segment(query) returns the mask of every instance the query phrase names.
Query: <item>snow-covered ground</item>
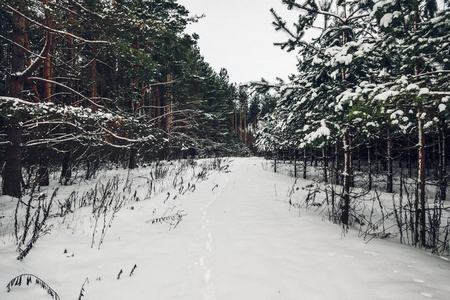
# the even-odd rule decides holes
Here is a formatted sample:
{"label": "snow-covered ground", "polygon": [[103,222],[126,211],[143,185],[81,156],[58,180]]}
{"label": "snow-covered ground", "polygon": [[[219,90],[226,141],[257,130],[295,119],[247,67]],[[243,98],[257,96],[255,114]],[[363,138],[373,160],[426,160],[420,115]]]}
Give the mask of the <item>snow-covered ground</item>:
{"label": "snow-covered ground", "polygon": [[[368,243],[352,229],[343,237],[341,227],[332,224],[313,211],[291,209],[288,202],[292,195],[293,178],[271,172],[263,158],[235,158],[230,163],[229,172],[214,172],[196,182],[185,179],[182,190],[179,183],[144,201],[148,188],[144,169],[133,171],[133,190],[142,201],[130,201],[115,215],[101,245],[99,245],[100,232],[95,233],[92,247],[95,220],[90,207],[81,208],[63,218],[52,218],[51,234],[41,237],[28,255],[18,262],[14,235],[5,230],[0,238],[0,299],[52,299],[40,286],[13,286],[8,293],[6,286],[11,279],[21,274],[32,274],[43,280],[63,299],[78,299],[83,285],[83,299],[156,299],[160,300],[179,299],[261,300],[282,299],[450,299],[450,260],[393,241],[373,239]],[[14,206],[10,198],[0,197],[0,213],[4,227],[11,221],[10,216],[2,211]],[[296,200],[305,197],[307,191],[299,189],[295,193]],[[83,192],[84,184],[68,187]],[[63,194],[69,195],[71,190],[61,188]],[[158,219],[164,216],[174,216],[174,218]]]}

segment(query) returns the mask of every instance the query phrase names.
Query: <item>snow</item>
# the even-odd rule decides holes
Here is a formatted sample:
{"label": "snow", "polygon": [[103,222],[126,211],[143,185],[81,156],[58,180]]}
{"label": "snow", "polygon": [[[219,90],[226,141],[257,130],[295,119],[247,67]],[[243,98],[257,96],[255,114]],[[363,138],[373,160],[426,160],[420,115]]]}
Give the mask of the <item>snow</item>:
{"label": "snow", "polygon": [[398,115],[399,116],[403,116],[404,112],[401,110],[396,110],[395,112],[391,113],[390,118],[392,119],[396,119]]}
{"label": "snow", "polygon": [[421,88],[419,92],[418,96],[429,94],[430,90],[427,88]]}
{"label": "snow", "polygon": [[380,26],[383,27],[389,27],[389,25],[392,21],[393,15],[392,13],[386,13],[380,20]]}
{"label": "snow", "polygon": [[[236,158],[230,164],[230,172],[212,172],[204,182],[197,182],[195,191],[183,194],[170,190],[170,198],[165,192],[144,201],[131,202],[119,211],[100,249],[90,247],[93,223],[91,209],[79,209],[64,219],[55,217],[51,234],[41,238],[27,257],[21,262],[17,260],[12,234],[0,237],[0,299],[51,299],[43,290],[35,286],[12,287],[11,292],[6,291],[6,284],[14,277],[23,273],[32,273],[43,280],[58,293],[61,299],[73,299],[77,297],[84,282],[84,299],[195,299],[244,299],[248,300],[295,299],[447,299],[449,293],[450,263],[447,258],[441,258],[420,250],[388,240],[363,241],[353,229],[343,236],[341,227],[323,220],[315,211],[289,208],[288,201],[296,201],[306,196],[307,190],[293,188],[296,180],[285,175],[273,173],[267,161],[259,158]],[[150,223],[161,212],[170,207],[185,212],[182,221],[175,227],[165,223]],[[139,194],[145,189],[143,177],[149,169],[134,170],[130,175]],[[14,201],[7,197],[0,197],[0,207],[7,220],[6,210]],[[70,195],[71,189],[83,192],[84,183],[61,189]],[[298,180],[297,187],[303,187],[313,182]],[[130,277],[134,265],[138,266]]]}
{"label": "snow", "polygon": [[390,4],[394,2],[396,0],[380,0],[382,1],[377,1],[373,7],[371,15],[373,16],[377,11],[385,6]]}
{"label": "snow", "polygon": [[374,99],[377,100],[384,101],[388,100],[388,98],[398,95],[400,93],[397,91],[393,91],[390,90],[383,92],[377,95]]}

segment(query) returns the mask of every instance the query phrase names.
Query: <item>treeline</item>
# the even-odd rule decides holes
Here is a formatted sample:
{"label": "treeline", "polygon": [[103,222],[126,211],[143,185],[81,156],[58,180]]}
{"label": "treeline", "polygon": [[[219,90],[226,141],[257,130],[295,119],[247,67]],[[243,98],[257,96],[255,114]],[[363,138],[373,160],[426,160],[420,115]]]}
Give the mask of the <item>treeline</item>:
{"label": "treeline", "polygon": [[[292,83],[273,85],[278,91],[280,99],[274,112],[264,119],[257,143],[259,150],[279,155],[283,153],[304,161],[319,161],[317,169],[322,171],[323,180],[333,185],[340,184],[343,190],[336,194],[338,220],[346,227],[356,223],[352,199],[358,196],[353,192],[353,187],[375,188],[373,179],[375,174],[384,174],[383,188],[388,192],[409,193],[414,200],[409,207],[400,207],[408,212],[408,232],[412,233],[414,246],[433,247],[436,240],[431,236],[441,229],[441,217],[446,210],[445,202],[448,197],[448,173],[450,120],[449,116],[450,84],[450,18],[449,1],[439,3],[433,0],[359,1],[306,1],[282,0],[288,9],[299,10],[299,21],[291,29],[278,13],[273,11],[275,29],[286,32],[290,37],[288,41],[278,45],[289,51],[299,51],[298,74],[292,76]],[[415,181],[414,191],[405,191],[405,182]],[[312,29],[314,37],[310,40],[304,38]],[[270,86],[259,82],[258,88]]]}
{"label": "treeline", "polygon": [[0,0],[0,137],[0,165],[2,169],[2,194],[20,197],[24,188],[32,184],[47,185],[50,170],[61,170],[60,183],[69,184],[76,170],[86,178],[91,178],[102,164],[109,162],[132,168],[138,164],[156,159],[184,157],[191,155],[229,155],[248,151],[238,139],[244,125],[239,120],[239,88],[230,82],[226,69],[216,73],[204,60],[197,45],[198,35],[185,35],[184,30],[187,24],[198,21],[200,17],[190,16],[188,10],[173,0]]}

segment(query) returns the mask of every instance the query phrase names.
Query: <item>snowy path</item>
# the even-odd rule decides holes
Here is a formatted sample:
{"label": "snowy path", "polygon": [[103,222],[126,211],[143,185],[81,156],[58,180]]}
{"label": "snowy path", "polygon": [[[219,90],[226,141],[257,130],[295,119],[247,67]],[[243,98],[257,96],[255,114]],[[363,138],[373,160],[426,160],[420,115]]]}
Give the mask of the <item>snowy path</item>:
{"label": "snowy path", "polygon": [[[156,299],[161,300],[184,299],[200,300],[345,299],[450,299],[450,262],[416,249],[387,241],[373,240],[367,244],[352,231],[342,238],[340,227],[323,220],[314,213],[291,210],[286,202],[286,193],[293,183],[292,178],[263,170],[263,159],[234,159],[231,173],[215,173],[206,181],[198,184],[195,192],[169,200],[187,214],[178,227],[169,231],[167,224],[152,224],[146,223],[159,208],[151,201],[139,202],[121,211],[110,229],[100,250],[89,248],[93,223],[87,218],[79,218],[75,224],[53,231],[52,236],[46,236],[22,263],[14,261],[14,248],[0,245],[0,284],[5,286],[8,280],[23,272],[32,273],[42,278],[59,293],[62,299],[76,299],[85,278],[89,278],[89,284],[85,285],[85,299]],[[51,299],[37,289],[31,298],[28,288],[17,288],[8,293],[0,288],[0,299]],[[132,276],[128,276],[134,264],[138,266]],[[123,274],[119,281],[116,277],[121,269]],[[62,254],[65,248],[69,253]]]}
{"label": "snowy path", "polygon": [[349,235],[342,239],[340,227],[321,221],[320,217],[304,214],[299,219],[297,213],[287,211],[288,206],[277,198],[283,199],[288,187],[292,182],[291,178],[262,171],[261,163],[252,161],[243,161],[219,195],[205,205],[203,229],[207,232],[205,241],[206,255],[201,258],[205,265],[206,299],[421,299],[429,297],[444,299],[449,295],[450,266],[448,262],[413,249],[384,242],[374,241],[366,245],[362,239]]}

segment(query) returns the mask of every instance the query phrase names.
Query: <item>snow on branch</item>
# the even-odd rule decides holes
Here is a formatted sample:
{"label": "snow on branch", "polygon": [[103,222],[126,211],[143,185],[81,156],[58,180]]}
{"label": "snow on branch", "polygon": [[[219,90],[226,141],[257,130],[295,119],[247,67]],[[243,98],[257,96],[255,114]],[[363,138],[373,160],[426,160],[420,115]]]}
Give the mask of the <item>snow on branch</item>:
{"label": "snow on branch", "polygon": [[101,105],[91,100],[93,99],[88,98],[82,94],[69,87],[66,85],[59,82],[39,77],[30,77],[27,79],[41,81],[54,84],[62,87],[70,91],[79,96],[84,100],[86,100],[92,104],[93,105],[99,108],[105,108],[105,107]]}

